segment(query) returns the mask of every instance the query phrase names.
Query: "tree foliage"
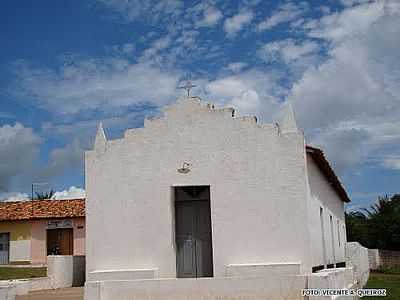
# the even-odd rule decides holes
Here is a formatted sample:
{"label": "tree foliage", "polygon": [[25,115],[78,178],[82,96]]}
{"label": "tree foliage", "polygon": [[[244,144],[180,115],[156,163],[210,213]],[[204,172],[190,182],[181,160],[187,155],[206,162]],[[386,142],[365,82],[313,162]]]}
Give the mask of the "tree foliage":
{"label": "tree foliage", "polygon": [[52,197],[55,193],[54,189],[49,191],[43,192],[36,192],[35,199],[38,200],[51,199]]}
{"label": "tree foliage", "polygon": [[387,196],[378,198],[378,201],[367,209],[346,213],[346,222],[347,236],[349,241],[355,241],[359,242],[364,246],[368,248],[372,248],[392,250],[400,250],[400,193],[390,198]]}

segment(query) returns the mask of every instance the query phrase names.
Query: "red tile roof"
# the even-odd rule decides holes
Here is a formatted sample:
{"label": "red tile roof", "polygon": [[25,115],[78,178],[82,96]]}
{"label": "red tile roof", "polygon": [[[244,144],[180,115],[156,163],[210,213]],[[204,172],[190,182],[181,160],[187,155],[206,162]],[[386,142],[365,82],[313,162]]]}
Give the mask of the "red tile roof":
{"label": "red tile roof", "polygon": [[332,186],[341,199],[345,202],[349,202],[351,201],[346,191],[330,165],[323,152],[321,149],[317,148],[307,145],[306,148],[306,152],[310,155],[317,165],[328,181]]}
{"label": "red tile roof", "polygon": [[37,200],[31,201],[9,202],[0,202],[0,221],[8,221],[36,219],[58,218],[85,217],[85,199],[72,199],[70,200]]}

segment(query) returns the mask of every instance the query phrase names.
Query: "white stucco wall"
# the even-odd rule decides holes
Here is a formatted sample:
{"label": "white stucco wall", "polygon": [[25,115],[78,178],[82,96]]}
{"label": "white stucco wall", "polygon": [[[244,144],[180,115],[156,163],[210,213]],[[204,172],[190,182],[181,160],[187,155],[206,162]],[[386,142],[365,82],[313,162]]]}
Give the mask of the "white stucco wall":
{"label": "white stucco wall", "polygon": [[[307,155],[307,171],[310,190],[308,199],[309,211],[309,224],[312,249],[312,265],[317,266],[341,262],[345,262],[345,250],[346,238],[344,212],[344,203],[326,179],[310,155]],[[323,208],[324,235],[326,254],[326,261],[324,261],[323,255],[322,236],[320,214],[320,208]],[[332,243],[330,219],[331,215],[333,224],[333,246]],[[340,246],[339,243],[339,236],[340,238]]]}
{"label": "white stucco wall", "polygon": [[[173,192],[173,186],[210,185],[214,276],[221,277],[225,275],[226,266],[233,264],[282,263],[300,263],[301,273],[309,271],[312,265],[307,214],[308,205],[306,200],[308,193],[306,177],[305,148],[303,134],[296,132],[280,134],[278,128],[270,124],[258,124],[254,117],[234,118],[230,109],[214,109],[191,99],[180,99],[177,104],[166,109],[166,117],[145,122],[145,128],[128,130],[123,139],[104,142],[97,140],[95,150],[86,153],[86,180],[87,202],[86,210],[87,240],[87,276],[90,281],[90,272],[120,269],[157,269],[160,278],[176,277]],[[182,167],[183,162],[192,163],[191,172],[187,174],[178,173],[177,169]]]}

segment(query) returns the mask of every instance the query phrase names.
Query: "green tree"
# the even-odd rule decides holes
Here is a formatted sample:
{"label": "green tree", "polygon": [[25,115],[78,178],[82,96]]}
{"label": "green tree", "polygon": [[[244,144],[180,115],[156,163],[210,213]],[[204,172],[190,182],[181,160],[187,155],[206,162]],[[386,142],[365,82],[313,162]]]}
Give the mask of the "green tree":
{"label": "green tree", "polygon": [[354,211],[352,212],[346,213],[345,212],[347,237],[348,241],[356,241],[365,247],[369,247],[368,232],[368,221],[366,215],[359,211]]}
{"label": "green tree", "polygon": [[46,192],[36,192],[35,195],[36,193],[35,199],[38,200],[51,199],[52,197],[55,193],[54,189]]}
{"label": "green tree", "polygon": [[346,213],[346,226],[348,238],[349,241],[359,241],[364,247],[392,250],[400,250],[400,193],[390,198],[387,196],[379,197],[376,203],[370,206],[370,208],[354,212]]}

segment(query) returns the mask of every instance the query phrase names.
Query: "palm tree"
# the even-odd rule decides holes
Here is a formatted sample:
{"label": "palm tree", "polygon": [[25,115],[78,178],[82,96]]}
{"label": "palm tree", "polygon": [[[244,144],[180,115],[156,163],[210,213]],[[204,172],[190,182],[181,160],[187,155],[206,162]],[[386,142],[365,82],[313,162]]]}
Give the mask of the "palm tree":
{"label": "palm tree", "polygon": [[355,212],[346,213],[346,223],[348,239],[350,241],[357,241],[366,247],[371,248],[394,250],[400,250],[400,193],[389,198],[389,196],[379,197],[376,203],[370,206],[370,208]]}
{"label": "palm tree", "polygon": [[45,192],[37,192],[35,193],[36,195],[35,199],[38,200],[51,199],[55,193],[54,189],[49,191]]}

